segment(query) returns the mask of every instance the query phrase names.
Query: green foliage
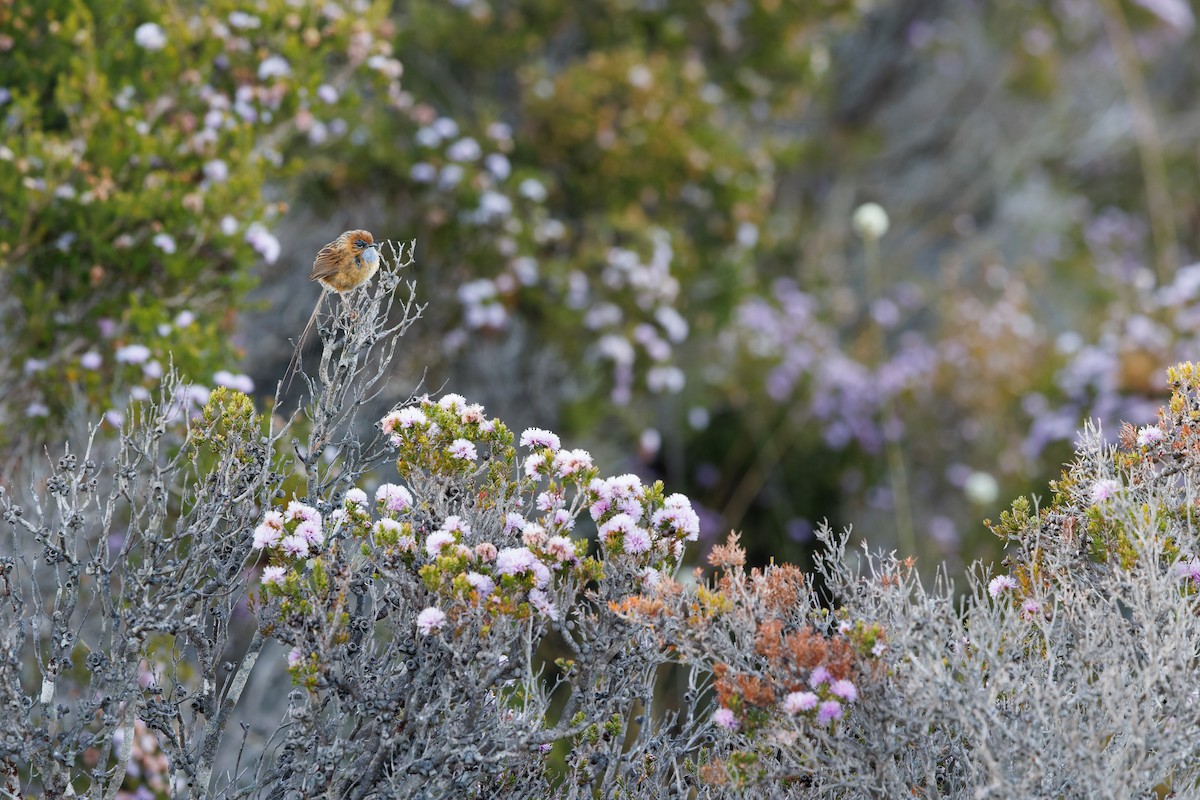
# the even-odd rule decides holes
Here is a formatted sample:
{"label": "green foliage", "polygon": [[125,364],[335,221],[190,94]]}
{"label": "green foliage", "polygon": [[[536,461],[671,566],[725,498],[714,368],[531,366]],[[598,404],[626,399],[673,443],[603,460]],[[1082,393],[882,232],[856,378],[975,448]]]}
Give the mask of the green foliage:
{"label": "green foliage", "polygon": [[[90,409],[121,408],[142,377],[117,355],[124,344],[144,345],[159,363],[171,362],[184,376],[208,384],[214,371],[231,363],[230,322],[250,284],[249,269],[259,258],[276,259],[279,247],[263,226],[287,206],[264,200],[263,186],[304,159],[298,137],[317,89],[335,76],[362,73],[358,91],[344,91],[326,112],[357,115],[366,103],[360,90],[388,83],[362,65],[368,55],[383,53],[391,46],[365,33],[382,20],[383,3],[353,15],[336,5],[267,0],[250,14],[232,0],[203,4],[108,3],[95,0],[47,0],[37,3],[0,2],[0,45],[4,61],[2,84],[11,95],[0,123],[0,252],[3,287],[14,306],[3,320],[8,371],[34,373],[9,404],[37,403],[48,420],[58,419],[74,399],[60,390],[65,381],[82,387]],[[93,364],[80,366],[84,351],[91,351]]]}

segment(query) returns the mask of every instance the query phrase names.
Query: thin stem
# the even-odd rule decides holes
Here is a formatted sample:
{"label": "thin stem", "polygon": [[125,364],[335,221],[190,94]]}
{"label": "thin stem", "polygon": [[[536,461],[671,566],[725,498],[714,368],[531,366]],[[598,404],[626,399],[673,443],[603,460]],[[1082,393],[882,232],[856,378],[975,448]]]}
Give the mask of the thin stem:
{"label": "thin stem", "polygon": [[[890,438],[887,434],[885,425],[883,432],[889,477],[891,481],[899,545],[901,550],[907,554],[916,554],[916,545],[902,441],[898,438]],[[869,316],[871,304],[880,296],[880,275],[881,269],[878,238],[864,236],[867,287],[867,310]],[[887,345],[883,327],[877,323],[870,325],[876,339],[876,350],[881,365],[887,357]],[[897,418],[895,398],[889,393],[884,400],[884,422]]]}
{"label": "thin stem", "polygon": [[1100,0],[1106,32],[1116,58],[1119,71],[1130,105],[1132,130],[1141,163],[1145,189],[1147,209],[1155,251],[1155,268],[1159,285],[1163,285],[1171,279],[1178,266],[1178,241],[1168,184],[1162,140],[1140,65],[1136,45],[1123,12],[1117,0]]}

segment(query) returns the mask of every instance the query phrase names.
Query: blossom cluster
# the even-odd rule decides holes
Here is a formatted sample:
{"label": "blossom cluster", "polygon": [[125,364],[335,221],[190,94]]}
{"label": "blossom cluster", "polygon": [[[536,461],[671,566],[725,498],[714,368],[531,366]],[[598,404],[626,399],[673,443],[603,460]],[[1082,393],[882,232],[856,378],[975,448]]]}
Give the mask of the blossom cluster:
{"label": "blossom cluster", "polygon": [[588,485],[589,513],[596,523],[599,539],[609,556],[624,555],[632,557],[642,569],[643,582],[649,587],[656,585],[663,573],[671,574],[683,555],[685,544],[698,538],[700,528],[699,519],[686,496],[676,493],[663,498],[660,485],[646,487],[637,475],[628,474],[605,479],[595,479]]}
{"label": "blossom cluster", "polygon": [[253,548],[266,554],[269,562],[262,570],[261,581],[264,587],[273,587],[280,591],[302,561],[318,555],[326,540],[325,523],[318,509],[293,499],[283,511],[273,509],[266,512],[262,521],[253,531]]}
{"label": "blossom cluster", "polygon": [[[327,530],[357,543],[373,575],[422,586],[422,608],[412,621],[417,635],[428,636],[466,625],[490,626],[498,617],[537,619],[541,625],[562,620],[575,602],[581,586],[602,576],[602,561],[588,556],[588,539],[573,534],[578,519],[589,515],[597,526],[602,553],[609,558],[628,558],[645,585],[652,585],[678,565],[686,542],[698,538],[699,520],[686,497],[676,493],[664,498],[661,485],[646,486],[633,474],[601,479],[588,451],[563,448],[557,433],[532,427],[519,436],[519,451],[507,427],[458,394],[448,394],[436,399],[425,396],[382,417],[378,426],[397,451],[396,465],[403,482],[378,485],[373,498],[361,488],[351,488],[324,522]],[[262,582],[271,596],[282,596],[285,608],[296,609],[328,592],[323,575],[340,574],[340,551],[321,552],[326,534],[318,511],[295,501],[283,511],[269,510],[254,532],[253,547],[266,552],[271,563],[263,569]],[[308,651],[298,644],[291,660],[295,676],[307,676]],[[446,478],[474,486],[466,503],[461,493],[445,495]],[[308,573],[319,579],[301,580]]]}

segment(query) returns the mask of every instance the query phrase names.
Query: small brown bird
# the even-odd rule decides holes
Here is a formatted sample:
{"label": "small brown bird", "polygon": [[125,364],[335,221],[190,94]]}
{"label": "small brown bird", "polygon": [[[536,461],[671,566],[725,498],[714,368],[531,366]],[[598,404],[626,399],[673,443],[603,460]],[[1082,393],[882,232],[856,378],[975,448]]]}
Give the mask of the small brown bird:
{"label": "small brown bird", "polygon": [[377,271],[380,261],[378,247],[369,231],[362,230],[350,230],[343,233],[319,251],[314,261],[309,279],[317,281],[324,287],[322,293],[297,343],[292,360],[285,375],[286,387],[290,386],[291,379],[299,366],[303,345],[315,321],[326,295],[330,292],[338,292],[346,308],[350,309],[348,294],[371,279]]}

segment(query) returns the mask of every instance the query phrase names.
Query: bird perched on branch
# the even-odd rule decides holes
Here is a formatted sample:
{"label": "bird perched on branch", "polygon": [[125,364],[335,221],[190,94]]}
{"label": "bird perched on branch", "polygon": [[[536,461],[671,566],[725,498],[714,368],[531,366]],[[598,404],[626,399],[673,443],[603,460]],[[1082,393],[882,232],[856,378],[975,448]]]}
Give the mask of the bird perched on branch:
{"label": "bird perched on branch", "polygon": [[318,281],[323,287],[322,293],[296,345],[295,351],[284,378],[288,387],[299,365],[303,344],[314,323],[327,294],[332,291],[339,294],[348,311],[350,310],[348,296],[353,290],[366,283],[376,272],[380,263],[379,248],[370,232],[363,230],[350,230],[343,233],[319,251],[314,261],[310,275],[310,280]]}

